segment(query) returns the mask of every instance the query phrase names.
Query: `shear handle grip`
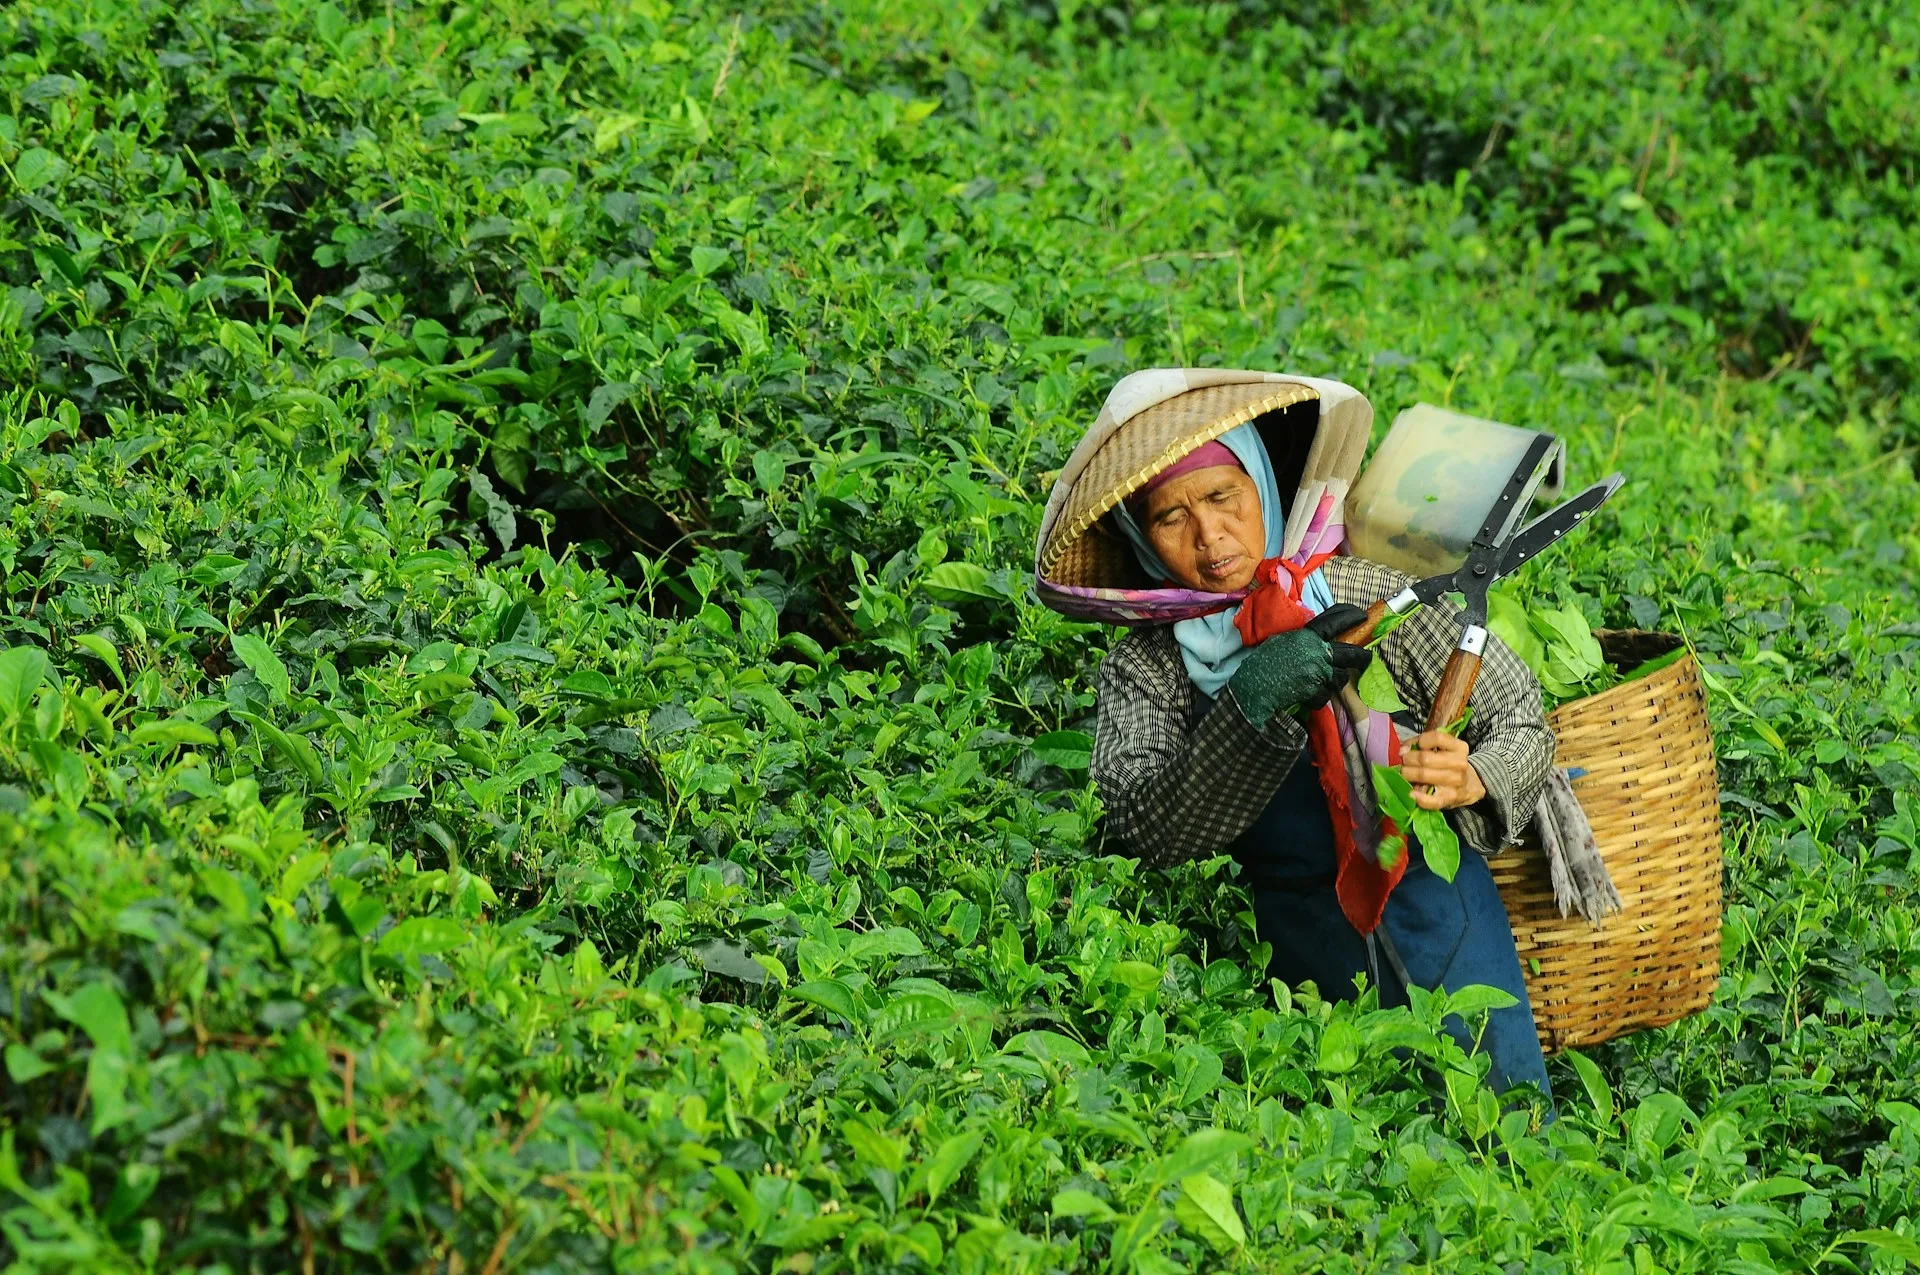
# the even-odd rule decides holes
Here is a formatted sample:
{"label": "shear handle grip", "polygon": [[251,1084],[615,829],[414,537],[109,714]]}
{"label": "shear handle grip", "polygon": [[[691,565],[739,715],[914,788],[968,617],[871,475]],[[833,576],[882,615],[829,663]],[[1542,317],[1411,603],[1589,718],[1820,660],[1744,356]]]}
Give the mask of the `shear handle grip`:
{"label": "shear handle grip", "polygon": [[1389,611],[1385,600],[1376,600],[1368,606],[1366,619],[1336,637],[1336,641],[1363,646],[1372,640],[1374,630]]}
{"label": "shear handle grip", "polygon": [[1461,716],[1465,709],[1481,668],[1482,658],[1480,654],[1456,648],[1451,655],[1435,693],[1425,727],[1427,731],[1444,730]]}

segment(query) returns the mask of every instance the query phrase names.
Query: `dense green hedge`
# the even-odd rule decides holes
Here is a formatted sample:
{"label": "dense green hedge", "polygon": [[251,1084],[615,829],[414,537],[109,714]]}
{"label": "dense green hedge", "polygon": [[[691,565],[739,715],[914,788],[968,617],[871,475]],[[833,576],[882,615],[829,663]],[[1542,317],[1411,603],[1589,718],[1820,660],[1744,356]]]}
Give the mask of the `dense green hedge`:
{"label": "dense green hedge", "polygon": [[[1916,336],[1914,19],[1903,7],[1390,5],[769,5],[730,14],[630,3],[62,3],[0,12],[0,568],[0,1263],[34,1271],[1090,1269],[1891,1270],[1920,1259],[1920,782]],[[1351,380],[1390,413],[1421,397],[1562,432],[1582,476],[1624,467],[1634,480],[1602,520],[1521,587],[1577,599],[1594,622],[1683,630],[1710,672],[1731,863],[1723,983],[1706,1014],[1554,1066],[1563,1119],[1542,1131],[1483,1097],[1432,1003],[1390,1014],[1260,986],[1246,901],[1224,860],[1153,874],[1103,848],[1084,771],[1090,671],[1111,634],[1038,609],[1022,576],[1050,474],[1123,369],[1163,362],[1277,366]]]}

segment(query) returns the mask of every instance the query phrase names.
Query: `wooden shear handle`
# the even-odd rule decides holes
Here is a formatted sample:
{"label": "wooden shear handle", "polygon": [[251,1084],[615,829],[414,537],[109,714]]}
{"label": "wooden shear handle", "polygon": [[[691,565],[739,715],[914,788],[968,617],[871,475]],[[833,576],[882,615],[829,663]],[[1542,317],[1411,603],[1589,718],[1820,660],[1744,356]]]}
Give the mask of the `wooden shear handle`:
{"label": "wooden shear handle", "polygon": [[1481,668],[1482,656],[1467,649],[1457,648],[1451,654],[1435,693],[1425,727],[1427,731],[1444,730],[1460,717],[1465,710]]}
{"label": "wooden shear handle", "polygon": [[[1446,729],[1464,712],[1481,668],[1482,655],[1463,646],[1452,651],[1435,694],[1425,728],[1429,731]],[[1337,641],[1363,646],[1371,640],[1376,628],[1389,612],[1385,600],[1377,600],[1368,607],[1366,619],[1336,637]]]}
{"label": "wooden shear handle", "polygon": [[1370,641],[1376,628],[1389,611],[1385,600],[1376,600],[1368,606],[1366,619],[1336,637],[1336,641],[1363,646]]}

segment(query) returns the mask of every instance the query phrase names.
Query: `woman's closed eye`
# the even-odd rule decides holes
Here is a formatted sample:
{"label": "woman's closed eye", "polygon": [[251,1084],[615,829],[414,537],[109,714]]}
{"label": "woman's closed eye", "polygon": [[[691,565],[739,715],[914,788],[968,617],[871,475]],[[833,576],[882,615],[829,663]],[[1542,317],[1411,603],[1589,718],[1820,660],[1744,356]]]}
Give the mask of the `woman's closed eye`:
{"label": "woman's closed eye", "polygon": [[[1242,493],[1230,487],[1224,487],[1207,493],[1200,499],[1210,507],[1221,508],[1238,507]],[[1189,511],[1185,505],[1175,505],[1165,509],[1151,524],[1157,528],[1171,528],[1179,525],[1187,519]]]}

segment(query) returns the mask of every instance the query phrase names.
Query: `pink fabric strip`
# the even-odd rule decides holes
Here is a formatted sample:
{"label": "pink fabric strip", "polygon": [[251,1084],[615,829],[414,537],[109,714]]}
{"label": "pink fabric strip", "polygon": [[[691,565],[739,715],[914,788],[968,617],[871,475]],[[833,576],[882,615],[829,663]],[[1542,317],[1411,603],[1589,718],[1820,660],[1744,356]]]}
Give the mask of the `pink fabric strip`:
{"label": "pink fabric strip", "polygon": [[1332,494],[1324,495],[1315,510],[1303,538],[1302,551],[1295,556],[1303,563],[1312,554],[1308,552],[1309,545],[1314,553],[1322,549],[1322,534],[1332,513],[1334,501]]}
{"label": "pink fabric strip", "polygon": [[1204,468],[1222,466],[1241,468],[1239,460],[1225,444],[1216,440],[1207,443],[1189,453],[1150,479],[1140,491],[1139,495],[1144,495],[1185,473]]}
{"label": "pink fabric strip", "polygon": [[1366,753],[1371,764],[1385,765],[1389,764],[1390,756],[1387,739],[1394,728],[1390,715],[1371,710],[1366,743]]}

